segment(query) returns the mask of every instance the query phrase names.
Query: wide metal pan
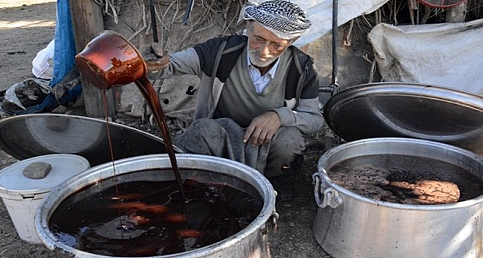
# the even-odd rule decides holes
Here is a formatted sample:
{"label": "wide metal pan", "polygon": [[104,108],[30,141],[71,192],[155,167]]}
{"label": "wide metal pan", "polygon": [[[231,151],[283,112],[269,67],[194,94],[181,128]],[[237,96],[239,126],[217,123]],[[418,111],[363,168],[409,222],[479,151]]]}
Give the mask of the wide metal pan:
{"label": "wide metal pan", "polygon": [[[97,165],[112,161],[110,152],[108,134],[111,139],[114,160],[149,154],[166,153],[166,149],[162,138],[128,126],[116,123],[110,122],[108,127],[105,120],[89,117],[59,114],[44,113],[40,114],[19,115],[0,120],[0,148],[12,156],[20,160],[46,154],[76,154],[82,156],[88,160],[91,166]],[[175,152],[182,153],[178,147],[173,146]]]}
{"label": "wide metal pan", "polygon": [[380,137],[404,137],[428,140],[446,143],[466,149],[474,152],[483,155],[483,98],[477,95],[438,86],[421,84],[388,82],[365,84],[345,89],[333,95],[327,102],[323,110],[324,116],[330,128],[339,136],[346,141]]}

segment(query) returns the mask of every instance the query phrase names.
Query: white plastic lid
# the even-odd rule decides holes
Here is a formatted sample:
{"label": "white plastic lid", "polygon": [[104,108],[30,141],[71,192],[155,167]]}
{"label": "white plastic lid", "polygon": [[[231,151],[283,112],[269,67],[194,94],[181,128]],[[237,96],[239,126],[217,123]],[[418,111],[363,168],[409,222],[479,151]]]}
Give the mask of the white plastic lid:
{"label": "white plastic lid", "polygon": [[[19,161],[1,170],[0,171],[0,196],[3,198],[15,199],[25,197],[32,197],[38,194],[49,192],[50,190],[69,178],[90,168],[90,165],[87,159],[81,156],[72,154],[51,154],[34,157]],[[44,179],[32,179],[23,175],[23,170],[28,166],[35,162],[43,162],[48,163],[53,167]]]}

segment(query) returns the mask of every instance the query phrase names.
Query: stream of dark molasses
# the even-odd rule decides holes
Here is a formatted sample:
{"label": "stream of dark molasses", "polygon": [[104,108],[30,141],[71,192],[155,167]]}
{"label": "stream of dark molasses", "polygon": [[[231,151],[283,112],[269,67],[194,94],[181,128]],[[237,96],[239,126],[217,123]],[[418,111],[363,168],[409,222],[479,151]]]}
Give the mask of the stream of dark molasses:
{"label": "stream of dark molasses", "polygon": [[148,104],[154,116],[156,122],[163,137],[167,152],[172,166],[173,172],[180,190],[182,196],[182,200],[185,200],[185,194],[183,190],[182,184],[182,180],[177,163],[174,150],[169,131],[166,121],[165,116],[160,103],[159,98],[151,83],[146,76],[142,78],[137,80],[136,79],[135,83],[138,88],[141,92]]}

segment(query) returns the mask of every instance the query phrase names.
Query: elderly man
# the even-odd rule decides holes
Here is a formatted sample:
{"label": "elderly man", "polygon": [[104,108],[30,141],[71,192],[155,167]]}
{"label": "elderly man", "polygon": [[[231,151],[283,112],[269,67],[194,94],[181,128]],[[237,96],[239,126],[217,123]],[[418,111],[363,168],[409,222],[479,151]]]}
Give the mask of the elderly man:
{"label": "elderly man", "polygon": [[147,59],[148,69],[161,78],[167,78],[177,75],[192,74],[201,77],[193,124],[174,142],[178,147],[189,153],[205,154],[228,158],[247,164],[265,175],[270,181],[278,193],[277,199],[284,201],[293,199],[294,177],[302,162],[302,153],[305,148],[304,135],[316,133],[323,128],[324,120],[319,110],[318,91],[318,76],[311,58],[291,44],[311,27],[311,22],[305,18],[305,13],[295,4],[280,0],[272,0],[258,4],[248,4],[244,6],[241,15],[247,25],[244,34],[217,38],[162,58],[162,51],[155,45],[150,48],[159,59]]}

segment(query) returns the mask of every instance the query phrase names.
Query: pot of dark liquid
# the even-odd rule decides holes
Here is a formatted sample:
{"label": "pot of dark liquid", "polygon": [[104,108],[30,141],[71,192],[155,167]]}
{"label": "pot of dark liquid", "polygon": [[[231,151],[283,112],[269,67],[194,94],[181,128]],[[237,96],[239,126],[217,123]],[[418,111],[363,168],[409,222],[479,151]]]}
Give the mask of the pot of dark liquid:
{"label": "pot of dark liquid", "polygon": [[429,257],[448,258],[472,258],[483,257],[483,227],[481,220],[483,213],[483,157],[461,148],[439,142],[399,137],[380,137],[349,142],[333,148],[322,155],[318,162],[318,171],[313,176],[315,182],[314,195],[318,208],[313,224],[313,230],[316,240],[325,251],[335,258],[358,257],[383,258]]}
{"label": "pot of dark liquid", "polygon": [[185,205],[179,205],[178,191],[167,154],[153,154],[114,161],[115,172],[111,163],[103,164],[92,168],[62,183],[51,191],[37,211],[35,218],[36,229],[42,242],[60,257],[81,257],[85,258],[120,257],[270,257],[268,239],[272,224],[276,218],[274,189],[266,178],[254,169],[238,162],[216,157],[192,154],[176,154],[186,196]]}

